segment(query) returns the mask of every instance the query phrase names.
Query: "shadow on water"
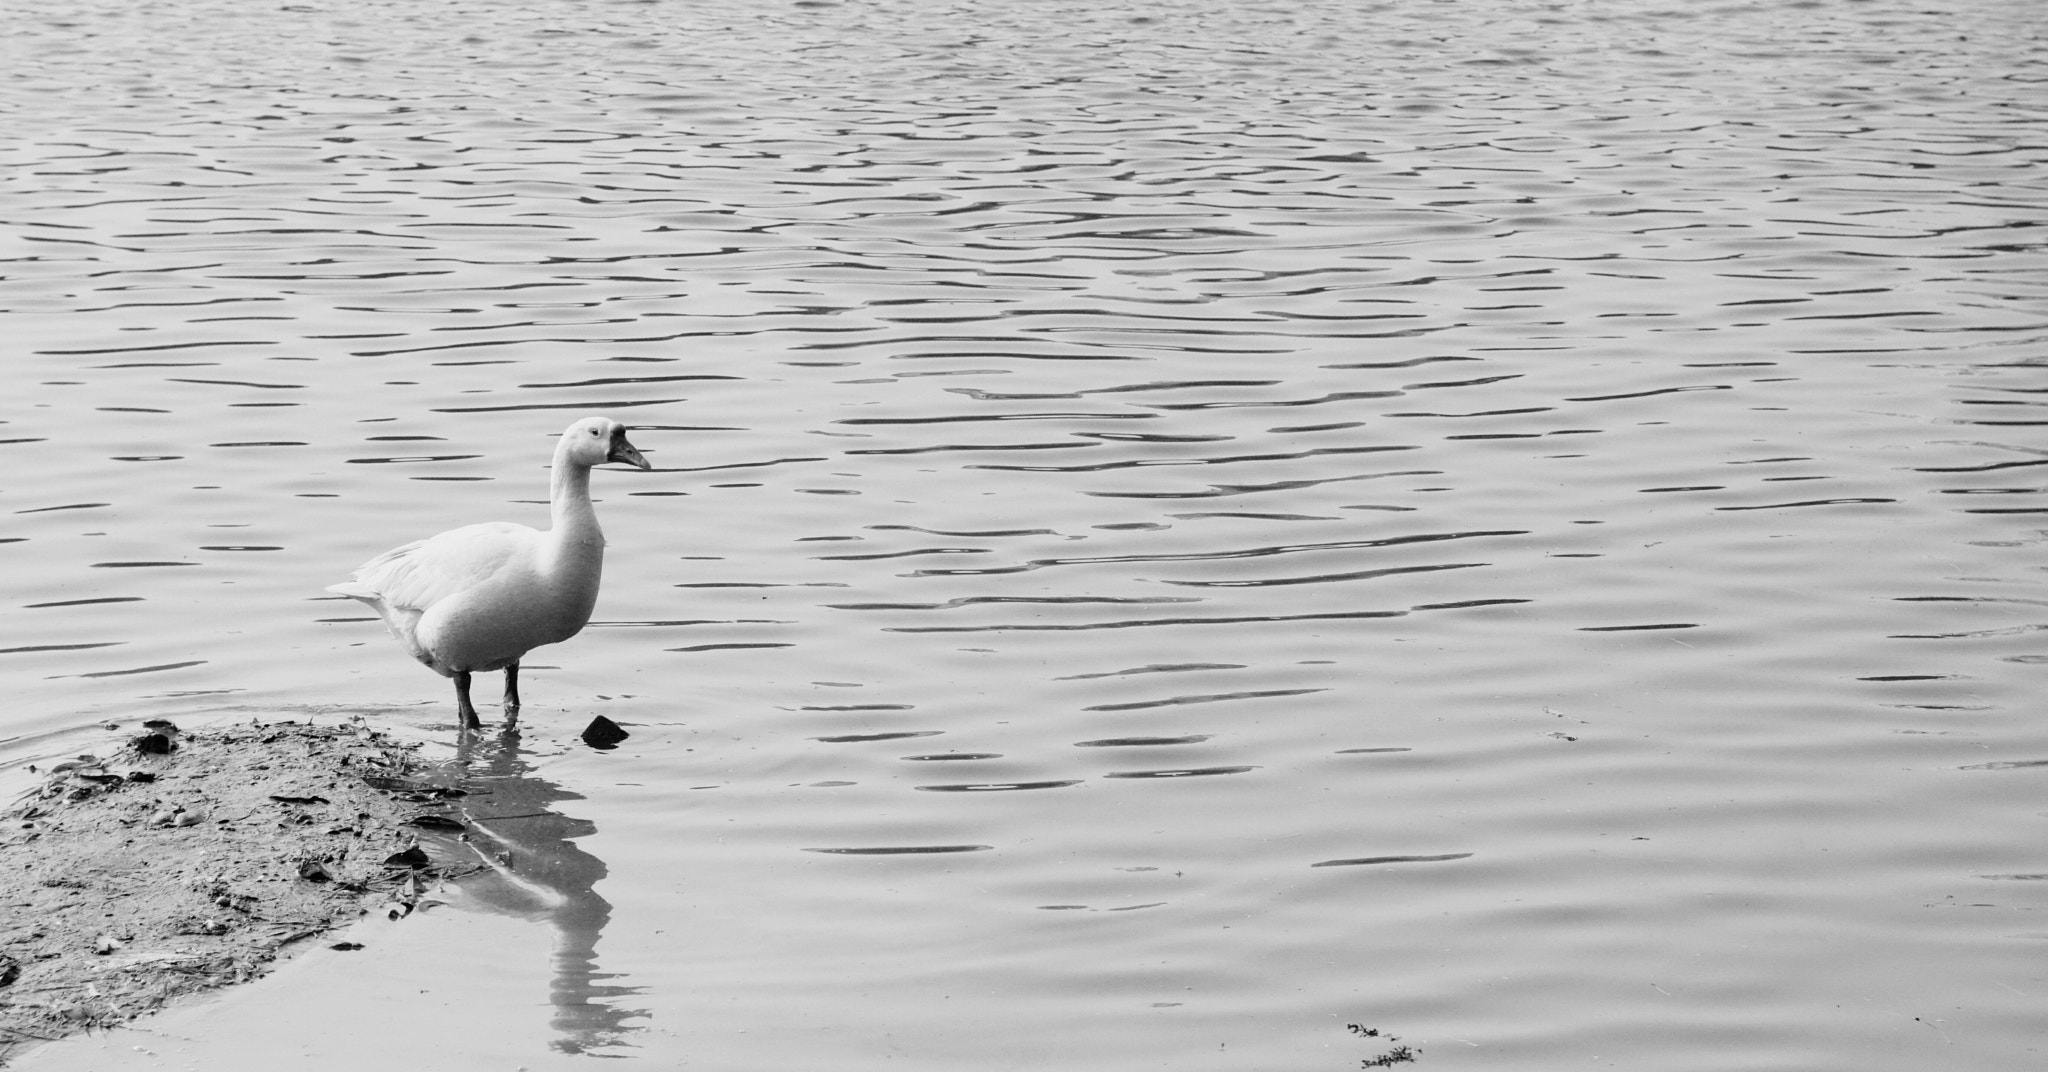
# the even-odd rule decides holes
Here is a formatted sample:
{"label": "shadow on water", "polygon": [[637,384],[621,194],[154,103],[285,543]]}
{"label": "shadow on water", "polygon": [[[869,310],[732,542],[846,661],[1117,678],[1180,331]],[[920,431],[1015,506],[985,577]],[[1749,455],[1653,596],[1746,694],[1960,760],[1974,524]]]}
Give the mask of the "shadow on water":
{"label": "shadow on water", "polygon": [[596,833],[595,823],[560,813],[558,804],[583,798],[538,774],[514,726],[499,735],[464,734],[448,772],[458,793],[451,796],[452,815],[468,829],[469,844],[491,868],[461,881],[461,889],[477,907],[554,925],[557,932],[550,989],[557,1051],[593,1054],[625,1045],[629,1020],[647,1015],[645,1010],[624,1007],[619,1003],[643,989],[612,982],[615,977],[599,970],[596,950],[613,908],[594,888],[609,872],[603,861],[580,848],[576,840]]}

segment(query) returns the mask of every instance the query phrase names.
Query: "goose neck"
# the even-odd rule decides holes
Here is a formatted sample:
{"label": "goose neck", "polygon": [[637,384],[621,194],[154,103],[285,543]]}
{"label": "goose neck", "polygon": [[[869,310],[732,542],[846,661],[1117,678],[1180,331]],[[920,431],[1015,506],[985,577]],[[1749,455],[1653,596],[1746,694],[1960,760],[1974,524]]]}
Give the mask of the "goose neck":
{"label": "goose neck", "polygon": [[551,473],[551,511],[552,533],[558,540],[602,543],[603,537],[598,525],[589,492],[590,468],[558,454]]}

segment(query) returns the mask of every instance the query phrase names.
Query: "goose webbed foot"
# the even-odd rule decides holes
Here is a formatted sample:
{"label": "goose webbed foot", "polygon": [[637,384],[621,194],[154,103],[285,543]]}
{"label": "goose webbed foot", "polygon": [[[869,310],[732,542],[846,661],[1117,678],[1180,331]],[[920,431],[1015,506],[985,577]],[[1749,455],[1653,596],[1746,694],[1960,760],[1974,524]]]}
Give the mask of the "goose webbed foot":
{"label": "goose webbed foot", "polygon": [[458,713],[461,725],[464,730],[479,728],[481,723],[470,697],[471,674],[465,670],[453,675],[458,701]]}

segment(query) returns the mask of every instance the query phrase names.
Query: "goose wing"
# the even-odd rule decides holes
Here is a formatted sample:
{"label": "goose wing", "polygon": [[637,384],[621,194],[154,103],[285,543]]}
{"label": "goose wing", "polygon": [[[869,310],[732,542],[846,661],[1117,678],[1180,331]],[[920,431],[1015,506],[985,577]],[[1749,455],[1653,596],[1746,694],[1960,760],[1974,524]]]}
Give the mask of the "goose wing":
{"label": "goose wing", "polygon": [[354,581],[330,586],[332,592],[399,610],[423,611],[443,600],[486,583],[516,561],[531,556],[539,534],[528,527],[510,523],[486,523],[455,529],[390,550],[368,561],[354,572]]}

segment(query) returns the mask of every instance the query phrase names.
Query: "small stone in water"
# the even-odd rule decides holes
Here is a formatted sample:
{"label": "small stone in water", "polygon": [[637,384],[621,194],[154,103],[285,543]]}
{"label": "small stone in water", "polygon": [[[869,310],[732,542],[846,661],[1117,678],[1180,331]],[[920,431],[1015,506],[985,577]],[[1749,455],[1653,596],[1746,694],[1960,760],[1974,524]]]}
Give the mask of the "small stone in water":
{"label": "small stone in water", "polygon": [[614,721],[600,714],[594,718],[582,734],[582,740],[591,747],[602,750],[614,748],[630,735]]}

